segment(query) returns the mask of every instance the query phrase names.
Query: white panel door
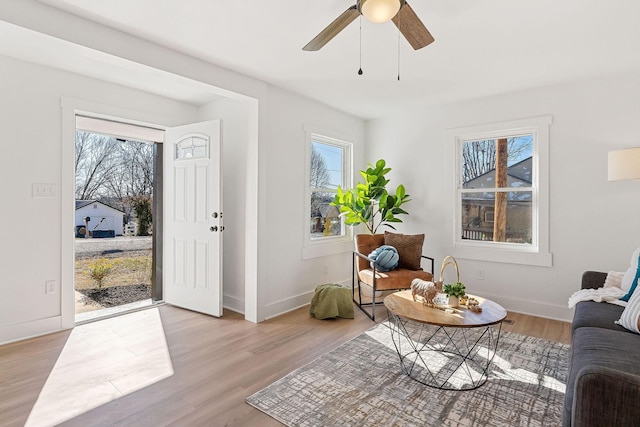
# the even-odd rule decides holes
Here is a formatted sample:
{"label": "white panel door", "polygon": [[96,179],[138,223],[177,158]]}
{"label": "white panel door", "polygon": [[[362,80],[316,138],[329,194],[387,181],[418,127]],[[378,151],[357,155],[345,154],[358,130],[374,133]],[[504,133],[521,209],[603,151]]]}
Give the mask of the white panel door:
{"label": "white panel door", "polygon": [[163,180],[164,191],[163,210],[164,214],[163,269],[164,298],[167,303],[214,316],[222,316],[222,231],[221,132],[221,121],[215,120],[173,128],[166,131],[163,151],[164,163]]}

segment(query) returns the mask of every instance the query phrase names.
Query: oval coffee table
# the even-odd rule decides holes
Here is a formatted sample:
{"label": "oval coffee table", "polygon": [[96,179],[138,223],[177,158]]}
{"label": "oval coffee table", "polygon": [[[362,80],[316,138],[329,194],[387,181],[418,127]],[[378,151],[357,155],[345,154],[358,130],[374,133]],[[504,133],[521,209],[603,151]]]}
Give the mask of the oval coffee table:
{"label": "oval coffee table", "polygon": [[447,390],[473,390],[483,385],[488,378],[488,372],[498,346],[502,322],[506,317],[507,313],[505,309],[493,301],[475,296],[482,310],[479,314],[463,307],[454,310],[446,306],[430,307],[424,306],[421,301],[415,303],[410,290],[393,293],[385,298],[384,303],[388,311],[392,340],[399,357],[402,371],[411,378],[427,386]]}

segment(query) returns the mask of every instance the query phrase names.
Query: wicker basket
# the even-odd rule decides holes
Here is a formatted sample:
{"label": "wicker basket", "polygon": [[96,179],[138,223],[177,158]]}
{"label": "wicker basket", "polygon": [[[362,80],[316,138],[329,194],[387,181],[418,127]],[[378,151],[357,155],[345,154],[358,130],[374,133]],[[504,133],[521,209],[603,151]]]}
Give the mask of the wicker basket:
{"label": "wicker basket", "polygon": [[[457,277],[455,282],[460,282],[460,277],[459,268],[457,262],[455,258],[451,256],[446,256],[443,260],[441,267],[439,282],[438,282],[441,288],[441,290],[444,285],[444,272],[447,266],[453,266],[455,269]],[[459,305],[459,298],[451,296],[453,297],[449,297],[447,301],[449,306],[456,309]]]}
{"label": "wicker basket", "polygon": [[457,282],[460,282],[460,277],[459,268],[457,262],[455,258],[451,256],[446,256],[443,260],[440,272],[440,277],[438,282],[443,283],[443,276],[445,268],[450,265],[454,266],[457,276]]}

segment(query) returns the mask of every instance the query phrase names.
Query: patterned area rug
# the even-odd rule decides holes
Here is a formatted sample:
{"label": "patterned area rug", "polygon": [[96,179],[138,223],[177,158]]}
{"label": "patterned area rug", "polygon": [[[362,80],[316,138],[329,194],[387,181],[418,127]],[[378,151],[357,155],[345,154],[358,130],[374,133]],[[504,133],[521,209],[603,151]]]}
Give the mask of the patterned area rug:
{"label": "patterned area rug", "polygon": [[246,399],[249,404],[288,426],[454,426],[560,426],[568,362],[568,345],[502,331],[497,351],[490,369],[488,381],[478,389],[470,391],[443,391],[422,385],[401,372],[398,358],[387,324],[379,324],[368,331],[277,381]]}

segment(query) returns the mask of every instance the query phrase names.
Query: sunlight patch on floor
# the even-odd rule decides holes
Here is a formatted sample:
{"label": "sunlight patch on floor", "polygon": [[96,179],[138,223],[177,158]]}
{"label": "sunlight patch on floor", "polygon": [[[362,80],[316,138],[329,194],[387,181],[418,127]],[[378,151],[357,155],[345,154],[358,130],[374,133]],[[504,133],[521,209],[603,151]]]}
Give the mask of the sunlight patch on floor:
{"label": "sunlight patch on floor", "polygon": [[34,426],[53,426],[99,406],[143,388],[173,375],[173,369],[161,319],[157,307],[78,326],[72,332],[45,384],[35,404],[25,425],[29,427]]}

